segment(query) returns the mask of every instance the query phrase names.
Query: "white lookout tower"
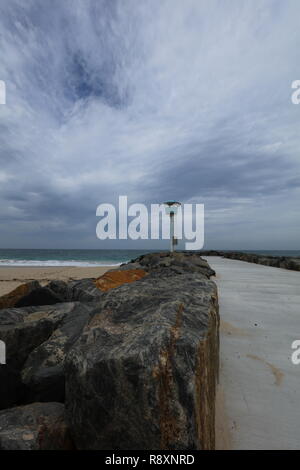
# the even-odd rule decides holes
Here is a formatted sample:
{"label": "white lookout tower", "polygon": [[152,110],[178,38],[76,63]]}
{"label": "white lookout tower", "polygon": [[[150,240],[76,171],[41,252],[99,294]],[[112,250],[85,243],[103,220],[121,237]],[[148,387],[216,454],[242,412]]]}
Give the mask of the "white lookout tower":
{"label": "white lookout tower", "polygon": [[182,203],[175,201],[168,201],[163,203],[166,207],[165,208],[166,212],[170,217],[170,252],[174,252],[174,247],[178,242],[177,238],[175,238],[174,233],[174,218],[177,213],[179,205],[180,207]]}

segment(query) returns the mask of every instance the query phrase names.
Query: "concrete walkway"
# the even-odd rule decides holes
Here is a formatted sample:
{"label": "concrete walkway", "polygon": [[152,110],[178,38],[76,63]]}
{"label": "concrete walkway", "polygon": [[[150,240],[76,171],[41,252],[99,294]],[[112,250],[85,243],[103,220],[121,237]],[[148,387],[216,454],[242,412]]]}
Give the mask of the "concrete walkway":
{"label": "concrete walkway", "polygon": [[220,356],[221,362],[217,430],[217,447],[237,449],[300,449],[300,365],[293,365],[291,361],[291,345],[293,341],[300,338],[300,272],[296,272],[217,257],[205,257],[210,265],[217,273],[216,281],[218,286],[221,323],[221,345]]}

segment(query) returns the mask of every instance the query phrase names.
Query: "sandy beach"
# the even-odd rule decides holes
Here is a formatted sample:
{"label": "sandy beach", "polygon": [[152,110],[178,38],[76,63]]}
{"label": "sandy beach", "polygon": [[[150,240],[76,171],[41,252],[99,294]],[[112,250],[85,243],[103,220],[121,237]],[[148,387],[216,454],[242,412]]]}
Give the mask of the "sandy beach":
{"label": "sandy beach", "polygon": [[102,266],[98,267],[0,267],[0,296],[9,292],[23,283],[34,280],[38,280],[43,286],[52,280],[57,279],[66,281],[84,278],[96,278],[102,275],[108,270],[114,268],[111,266]]}

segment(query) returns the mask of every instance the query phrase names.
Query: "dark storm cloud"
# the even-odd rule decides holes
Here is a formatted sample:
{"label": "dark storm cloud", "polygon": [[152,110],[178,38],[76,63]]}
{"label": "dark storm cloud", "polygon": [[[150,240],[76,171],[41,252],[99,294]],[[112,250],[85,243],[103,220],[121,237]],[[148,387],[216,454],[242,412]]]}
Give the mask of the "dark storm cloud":
{"label": "dark storm cloud", "polygon": [[119,195],[127,194],[130,202],[158,202],[168,199],[204,203],[206,212],[206,238],[208,245],[223,248],[298,247],[299,215],[299,131],[300,107],[291,104],[291,82],[300,78],[298,56],[300,37],[298,20],[300,11],[299,2],[267,0],[255,4],[251,1],[147,0],[71,0],[12,0],[0,2],[0,78],[7,84],[7,106],[0,106],[0,246],[63,246],[98,247],[95,233],[97,204],[104,202],[116,203]]}

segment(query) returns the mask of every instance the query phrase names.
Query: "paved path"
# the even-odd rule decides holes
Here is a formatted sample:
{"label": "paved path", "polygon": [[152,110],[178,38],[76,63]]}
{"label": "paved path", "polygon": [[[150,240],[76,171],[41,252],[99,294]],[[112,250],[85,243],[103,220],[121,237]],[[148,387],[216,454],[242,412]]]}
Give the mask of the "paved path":
{"label": "paved path", "polygon": [[[217,273],[216,281],[218,285],[221,323],[221,351],[220,390],[223,391],[225,403],[219,420],[223,423],[225,414],[230,434],[230,447],[234,449],[300,449],[300,365],[293,365],[291,361],[291,344],[296,339],[300,340],[300,272],[296,272],[217,257],[206,257],[210,265]],[[219,436],[217,442],[219,449],[223,445]]]}

